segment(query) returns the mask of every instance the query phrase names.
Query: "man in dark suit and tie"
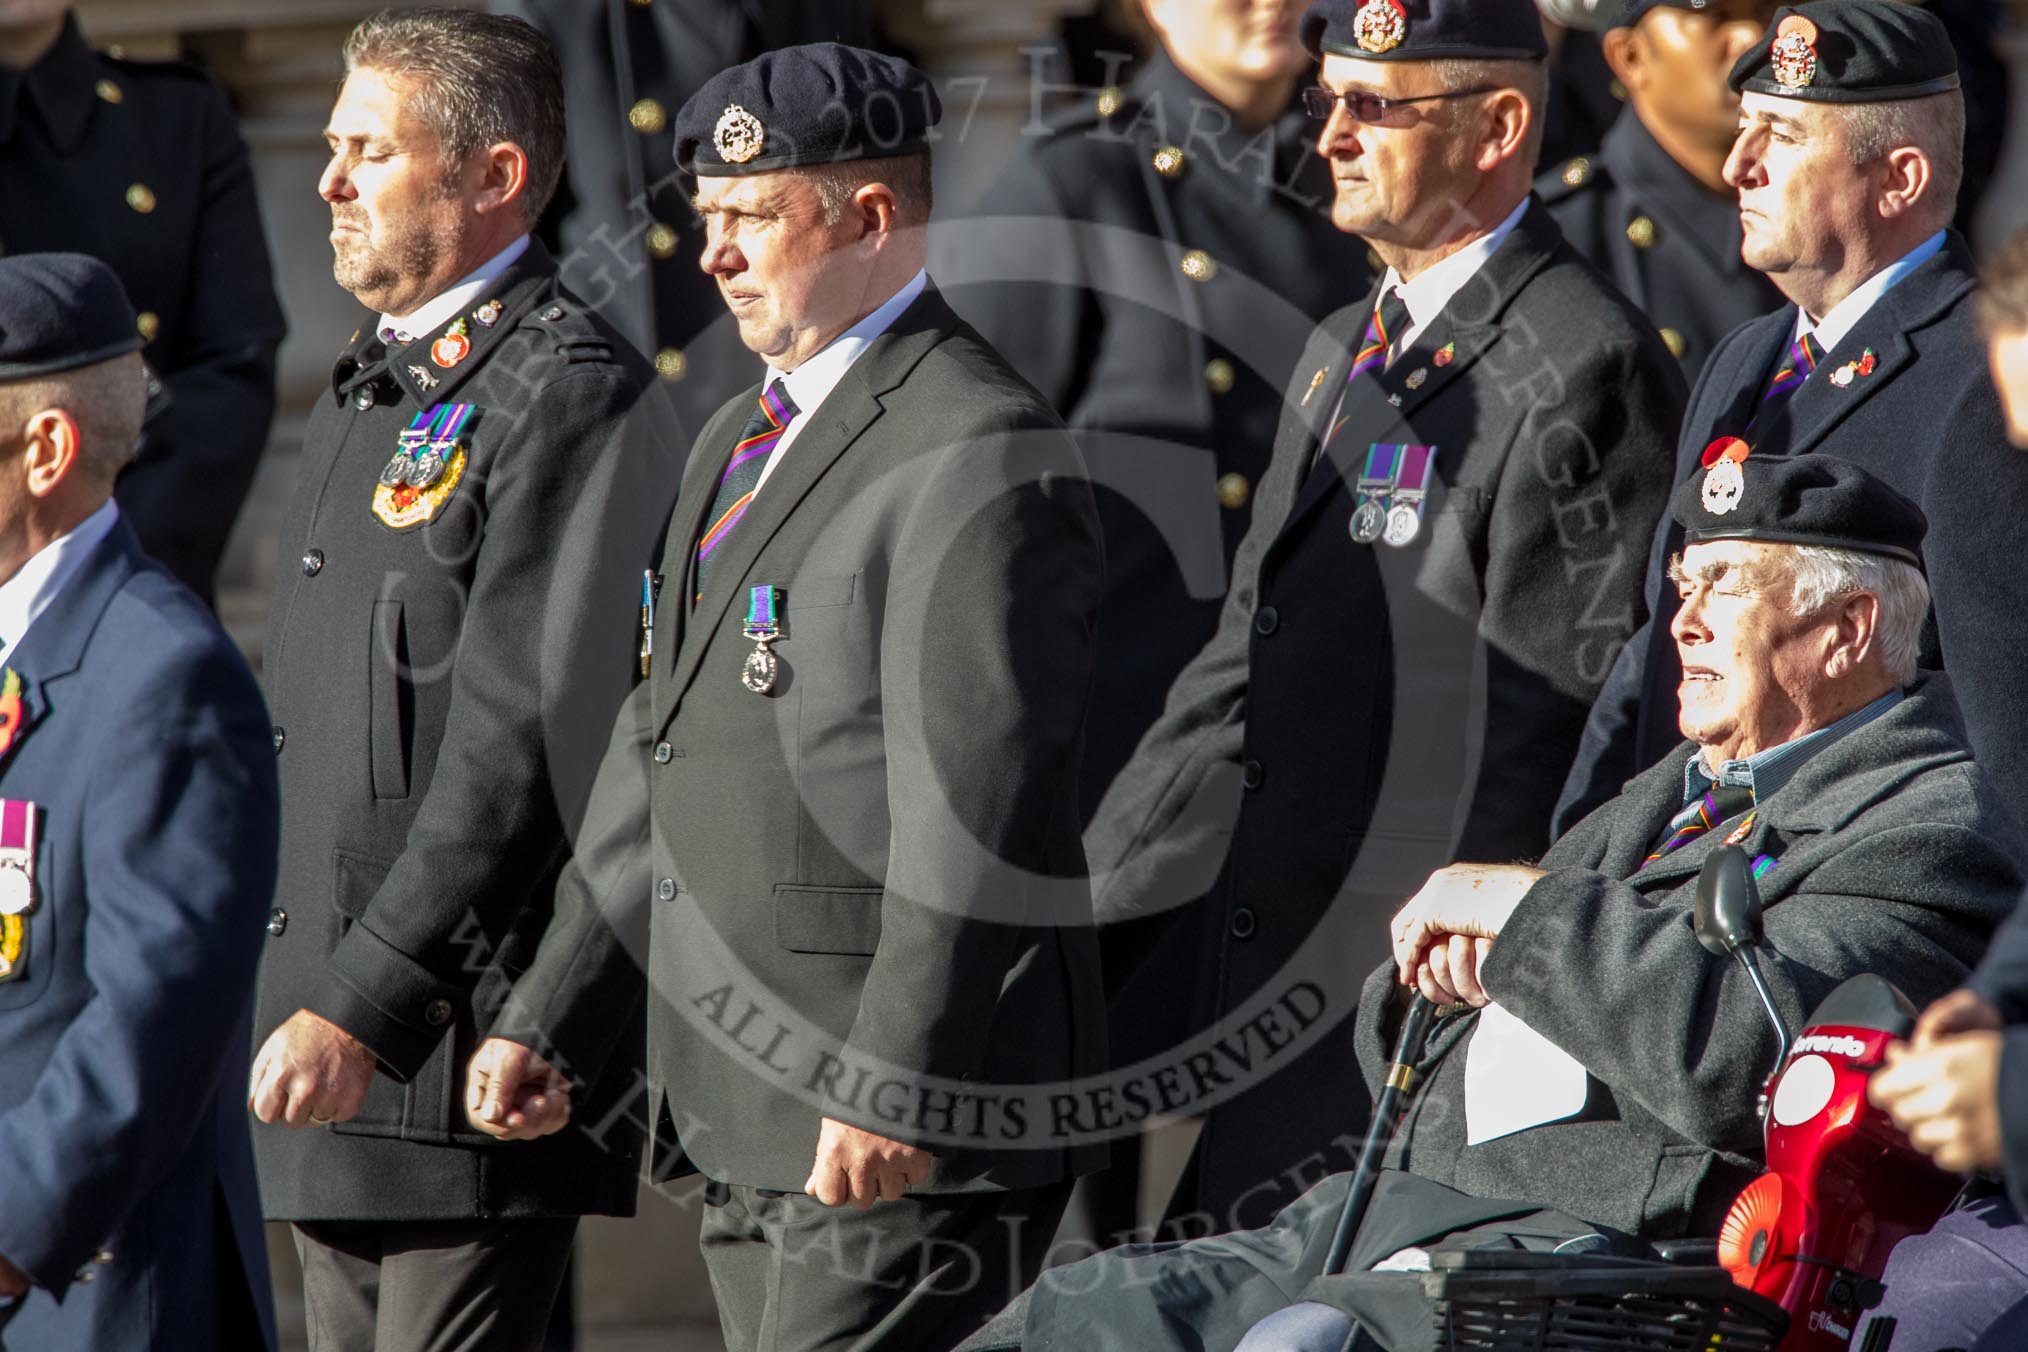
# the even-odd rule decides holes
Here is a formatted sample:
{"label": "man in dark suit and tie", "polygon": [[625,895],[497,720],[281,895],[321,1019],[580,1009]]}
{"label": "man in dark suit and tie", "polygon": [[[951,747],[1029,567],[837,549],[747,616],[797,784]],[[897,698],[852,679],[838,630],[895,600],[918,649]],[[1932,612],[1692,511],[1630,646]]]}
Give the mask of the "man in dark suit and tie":
{"label": "man in dark suit and tie", "polygon": [[713,1182],[701,1237],[730,1346],[938,1349],[960,1340],[1039,1266],[1075,1176],[1104,1161],[1103,1141],[1028,1110],[1040,1088],[1103,1068],[1103,1021],[1075,794],[1101,564],[1096,516],[1080,458],[1054,413],[940,298],[923,272],[935,90],[905,62],[833,43],[784,49],[720,74],[678,116],[678,157],[698,174],[708,269],[768,378],[722,409],[698,438],[667,539],[651,626],[650,677],[622,710],[549,931],[471,1067],[466,1101],[473,1125],[511,1138],[555,1131],[639,1000],[644,967],[657,1165],[677,1146]]}
{"label": "man in dark suit and tie", "polygon": [[[1928,551],[1935,619],[1924,665],[1949,669],[1972,744],[2015,820],[2028,826],[2028,723],[2019,716],[2028,691],[2019,655],[2028,642],[2028,571],[1995,563],[2028,550],[2019,504],[2028,498],[2028,459],[2010,446],[1973,315],[1974,272],[1969,247],[1950,224],[1957,202],[1965,113],[1955,57],[1943,26],[1927,9],[1886,0],[1825,0],[1797,10],[1784,9],[1729,75],[1742,97],[1742,131],[1725,172],[1739,192],[1746,261],[1770,276],[1792,304],[1736,329],[1712,354],[1684,417],[1674,473],[1685,482],[1730,439],[1742,439],[1758,454],[1833,453],[1865,466],[1920,504],[1934,524]],[[1664,753],[1675,737],[1678,666],[1667,628],[1675,603],[1663,571],[1681,536],[1666,522],[1652,544],[1646,577],[1649,626],[1626,644],[1590,715],[1580,751],[1557,808],[1556,826],[1566,828]]]}
{"label": "man in dark suit and tie", "polygon": [[247,1125],[238,1098],[257,955],[277,871],[278,791],[262,698],[245,663],[202,603],[143,553],[110,493],[140,434],[147,389],[133,309],[109,266],[74,253],[0,259],[0,746],[0,1154],[7,1176],[0,1202],[0,1342],[14,1349],[173,1352],[274,1347],[275,1333]]}
{"label": "man in dark suit and tie", "polygon": [[[1455,859],[1534,859],[1549,845],[1548,814],[1591,698],[1640,615],[1640,560],[1662,508],[1683,381],[1649,321],[1570,249],[1530,189],[1545,82],[1541,20],[1526,0],[1440,0],[1408,17],[1390,0],[1326,0],[1306,12],[1300,37],[1322,66],[1307,98],[1335,177],[1334,223],[1366,239],[1389,266],[1376,292],[1324,321],[1298,363],[1216,635],[1178,678],[1165,707],[1087,829],[1100,923],[1165,929],[1118,999],[1155,1017],[1188,1000],[1190,1033],[1166,1063],[1211,1068],[1185,1077],[1170,1111],[1208,1110],[1194,1174],[1197,1207],[1213,1230],[1258,1223],[1327,1170],[1362,1124],[1365,1103],[1315,1092],[1349,1064],[1358,972],[1383,950],[1385,914],[1425,876]],[[1287,1000],[1304,1026],[1300,1040],[1242,1033]]]}

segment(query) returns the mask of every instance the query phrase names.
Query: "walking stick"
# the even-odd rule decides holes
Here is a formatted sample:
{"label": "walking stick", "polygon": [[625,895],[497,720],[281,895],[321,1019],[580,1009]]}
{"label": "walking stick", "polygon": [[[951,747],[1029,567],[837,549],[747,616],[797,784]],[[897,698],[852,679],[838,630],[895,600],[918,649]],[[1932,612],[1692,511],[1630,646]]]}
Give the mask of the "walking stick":
{"label": "walking stick", "polygon": [[1378,1097],[1324,1266],[1323,1275],[1335,1275],[1342,1270],[1380,1174],[1383,1158],[1396,1133],[1415,1079],[1414,1064],[1420,1060],[1435,1018],[1436,1006],[1420,992],[1414,995],[1404,1019],[1384,1087]]}

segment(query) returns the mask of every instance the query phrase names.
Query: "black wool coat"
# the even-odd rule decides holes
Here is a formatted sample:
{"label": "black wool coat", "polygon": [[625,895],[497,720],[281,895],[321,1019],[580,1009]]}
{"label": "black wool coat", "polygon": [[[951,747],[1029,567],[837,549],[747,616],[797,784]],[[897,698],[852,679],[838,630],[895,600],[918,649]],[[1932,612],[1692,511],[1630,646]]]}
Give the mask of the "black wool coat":
{"label": "black wool coat", "polygon": [[[256,1044],[300,1007],[327,1017],[375,1052],[380,1069],[357,1117],[326,1129],[255,1128],[265,1206],[272,1219],[432,1219],[625,1212],[632,1206],[640,1132],[571,1133],[529,1146],[504,1147],[468,1128],[462,1110],[464,1063],[540,937],[612,714],[635,679],[641,582],[672,500],[681,462],[657,388],[626,342],[559,285],[549,254],[533,243],[490,292],[498,316],[482,301],[464,316],[470,353],[446,368],[431,355],[446,326],[383,355],[367,326],[346,350],[312,412],[295,494],[285,520],[264,667],[283,793],[282,866],[256,1012]],[[420,409],[472,403],[462,454],[430,491],[438,500],[426,521],[389,507],[378,477]],[[639,1089],[631,1050],[589,1106],[589,1123]]]}
{"label": "black wool coat", "polygon": [[[1178,679],[1166,707],[1086,833],[1101,924],[1162,925],[1209,909],[1215,943],[1202,944],[1193,920],[1168,926],[1121,995],[1157,1042],[1145,1054],[1168,1057],[1188,1034],[1296,992],[1312,1044],[1218,1070],[1193,1098],[1240,1095],[1211,1109],[1200,1148],[1200,1202],[1224,1228],[1258,1218],[1298,1184],[1266,1182],[1360,1129],[1366,1105],[1313,1092],[1351,1066],[1350,1021],[1360,975],[1384,950],[1386,918],[1437,868],[1454,860],[1532,860],[1548,847],[1548,813],[1588,706],[1624,638],[1641,621],[1641,557],[1663,507],[1683,382],[1651,324],[1568,247],[1537,202],[1474,277],[1380,379],[1345,380],[1373,301],[1345,309],[1322,325],[1295,372],[1274,452],[1216,635]],[[1434,445],[1437,481],[1418,539],[1405,549],[1350,538],[1356,479],[1374,442]],[[1342,387],[1342,428],[1310,467]]]}

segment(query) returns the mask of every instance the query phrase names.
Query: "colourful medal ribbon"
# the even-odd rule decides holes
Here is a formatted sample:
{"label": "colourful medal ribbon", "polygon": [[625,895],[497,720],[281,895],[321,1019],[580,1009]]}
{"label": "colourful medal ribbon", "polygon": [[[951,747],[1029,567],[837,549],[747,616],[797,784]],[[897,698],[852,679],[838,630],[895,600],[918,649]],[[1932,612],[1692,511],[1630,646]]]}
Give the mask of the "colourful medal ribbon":
{"label": "colourful medal ribbon", "polygon": [[1363,497],[1371,490],[1375,496],[1391,488],[1396,478],[1401,446],[1397,443],[1372,443],[1369,448],[1359,485]]}
{"label": "colourful medal ribbon", "polygon": [[429,439],[433,445],[446,446],[453,444],[466,425],[475,407],[471,402],[442,406],[442,412]]}
{"label": "colourful medal ribbon", "polygon": [[776,619],[776,588],[768,583],[750,587],[749,609],[744,629],[746,636],[757,640],[774,638],[779,632]]}
{"label": "colourful medal ribbon", "polygon": [[1403,445],[1398,448],[1401,454],[1401,466],[1396,481],[1396,499],[1412,494],[1417,502],[1425,494],[1434,447],[1425,445]]}
{"label": "colourful medal ribbon", "polygon": [[35,837],[35,804],[29,800],[0,799],[0,852],[22,852],[32,856]]}

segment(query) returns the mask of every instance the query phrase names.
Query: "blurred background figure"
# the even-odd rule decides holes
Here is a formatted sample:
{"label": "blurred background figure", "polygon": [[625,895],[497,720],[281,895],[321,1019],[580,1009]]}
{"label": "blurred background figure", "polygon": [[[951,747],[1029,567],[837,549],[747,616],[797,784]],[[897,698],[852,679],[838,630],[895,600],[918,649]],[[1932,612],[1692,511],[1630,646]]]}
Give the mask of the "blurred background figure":
{"label": "blurred background figure", "polygon": [[167,390],[153,399],[139,454],[119,478],[115,497],[144,549],[210,604],[219,563],[265,447],[275,407],[275,358],[286,327],[276,295],[245,144],[224,92],[195,67],[178,63],[126,61],[92,51],[63,0],[14,0],[0,7],[0,253],[72,250],[102,259],[116,271],[136,311],[144,358]]}
{"label": "blurred background figure", "polygon": [[1627,100],[1596,152],[1547,163],[1536,187],[1569,242],[1649,315],[1692,383],[1718,340],[1738,325],[1780,306],[1782,296],[1767,278],[1743,262],[1737,194],[1723,179],[1724,164],[1738,133],[1740,100],[1725,81],[1734,61],[1757,40],[1773,7],[1771,0],[1608,0],[1599,10],[1604,58]]}
{"label": "blurred background figure", "polygon": [[536,231],[561,263],[563,281],[651,357],[682,419],[685,442],[719,406],[757,378],[760,369],[727,319],[714,281],[698,267],[704,239],[701,223],[688,203],[694,184],[673,166],[673,113],[711,76],[766,51],[822,39],[869,46],[873,27],[866,0],[663,0],[492,0],[492,10],[529,21],[551,40],[564,67],[567,155],[564,179]]}

